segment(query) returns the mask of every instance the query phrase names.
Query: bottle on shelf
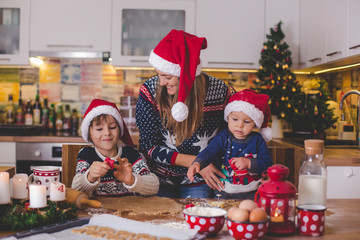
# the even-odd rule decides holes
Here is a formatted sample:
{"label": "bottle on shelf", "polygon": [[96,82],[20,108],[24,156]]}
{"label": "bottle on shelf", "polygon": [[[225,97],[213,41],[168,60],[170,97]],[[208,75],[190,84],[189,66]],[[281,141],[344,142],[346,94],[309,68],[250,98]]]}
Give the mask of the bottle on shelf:
{"label": "bottle on shelf", "polygon": [[70,105],[66,104],[65,106],[65,110],[63,114],[63,131],[65,132],[69,132],[71,129],[71,120]]}
{"label": "bottle on shelf", "polygon": [[325,166],[323,159],[324,147],[324,141],[316,139],[309,139],[304,141],[305,153],[305,160],[302,165],[299,172],[299,184],[298,201],[298,205],[302,205],[306,204],[326,206],[326,198],[327,178],[327,174]]}
{"label": "bottle on shelf", "polygon": [[76,135],[78,132],[79,124],[79,120],[77,112],[77,109],[73,109],[72,111],[71,120],[71,131],[73,135]]}
{"label": "bottle on shelf", "polygon": [[62,131],[63,129],[63,109],[62,105],[58,105],[57,108],[55,125],[56,131]]}
{"label": "bottle on shelf", "polygon": [[41,105],[39,97],[39,94],[36,94],[36,97],[33,109],[33,121],[35,125],[37,125],[41,124]]}
{"label": "bottle on shelf", "polygon": [[49,118],[48,116],[49,121],[48,122],[49,130],[55,130],[56,122],[55,124],[56,120],[56,116],[55,107],[54,103],[51,103],[50,105],[49,114]]}
{"label": "bottle on shelf", "polygon": [[6,123],[9,124],[14,124],[15,122],[15,110],[13,102],[13,95],[11,94],[9,94],[8,99],[8,103],[6,107]]}
{"label": "bottle on shelf", "polygon": [[18,104],[18,105],[16,113],[16,124],[20,124],[19,125],[25,124],[25,118],[24,120],[25,114],[23,104],[21,97],[21,92],[19,97]]}
{"label": "bottle on shelf", "polygon": [[41,119],[42,125],[44,128],[45,129],[49,129],[49,114],[48,101],[47,97],[44,97],[43,104],[42,113],[42,117]]}
{"label": "bottle on shelf", "polygon": [[27,101],[25,115],[25,125],[33,125],[33,111],[31,103],[31,101],[29,98]]}

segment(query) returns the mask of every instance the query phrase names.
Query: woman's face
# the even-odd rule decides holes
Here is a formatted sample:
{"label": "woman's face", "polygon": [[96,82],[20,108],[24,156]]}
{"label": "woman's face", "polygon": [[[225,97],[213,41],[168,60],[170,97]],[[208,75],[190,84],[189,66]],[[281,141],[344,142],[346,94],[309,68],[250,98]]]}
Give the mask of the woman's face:
{"label": "woman's face", "polygon": [[167,74],[155,69],[159,77],[160,82],[160,86],[165,86],[167,89],[167,93],[172,96],[173,94],[174,96],[177,91],[179,81],[179,77],[173,75]]}
{"label": "woman's face", "polygon": [[110,115],[106,115],[106,118],[99,123],[93,121],[90,127],[89,131],[89,135],[92,142],[100,152],[102,155],[109,157],[115,156],[117,153],[117,144],[119,139],[120,131],[119,127],[114,117]]}
{"label": "woman's face", "polygon": [[229,131],[233,134],[235,138],[240,139],[245,139],[247,135],[249,135],[255,127],[255,122],[246,114],[242,112],[238,112],[234,111],[229,114],[228,119],[228,125]]}

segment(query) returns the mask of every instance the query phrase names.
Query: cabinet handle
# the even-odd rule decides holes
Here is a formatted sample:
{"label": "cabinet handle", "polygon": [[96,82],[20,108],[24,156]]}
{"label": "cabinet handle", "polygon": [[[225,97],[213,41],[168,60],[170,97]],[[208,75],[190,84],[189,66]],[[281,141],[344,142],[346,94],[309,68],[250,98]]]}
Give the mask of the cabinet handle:
{"label": "cabinet handle", "polygon": [[313,62],[319,60],[321,60],[321,57],[315,57],[317,58],[310,59],[309,62]]}
{"label": "cabinet handle", "polygon": [[233,64],[248,65],[254,65],[254,63],[250,62],[229,62],[209,61],[208,64]]}
{"label": "cabinet handle", "polygon": [[8,58],[0,58],[0,61],[10,61],[12,59]]}
{"label": "cabinet handle", "polygon": [[305,65],[307,63],[305,62],[299,62],[299,65]]}
{"label": "cabinet handle", "polygon": [[52,47],[67,48],[71,47],[72,48],[93,48],[93,45],[74,45],[58,44],[46,44],[48,45],[46,46],[51,48]]}
{"label": "cabinet handle", "polygon": [[338,54],[339,54],[343,53],[340,51],[337,51],[330,53],[325,56],[330,56]]}
{"label": "cabinet handle", "polygon": [[140,63],[148,63],[148,60],[141,60],[131,59],[130,62],[134,62],[137,63],[135,62]]}
{"label": "cabinet handle", "polygon": [[351,49],[355,49],[359,47],[360,47],[360,44],[356,45],[348,48],[351,50]]}

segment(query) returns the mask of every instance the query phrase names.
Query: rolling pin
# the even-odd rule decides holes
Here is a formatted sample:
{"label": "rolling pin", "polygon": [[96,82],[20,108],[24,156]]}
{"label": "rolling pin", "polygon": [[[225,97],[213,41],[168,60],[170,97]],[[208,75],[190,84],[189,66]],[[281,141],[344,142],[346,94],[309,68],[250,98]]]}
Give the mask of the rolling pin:
{"label": "rolling pin", "polygon": [[102,203],[96,200],[90,200],[88,199],[88,195],[84,193],[71,188],[66,188],[66,201],[70,203],[75,203],[75,204],[79,209],[83,209],[86,206],[97,208],[101,208],[102,207]]}

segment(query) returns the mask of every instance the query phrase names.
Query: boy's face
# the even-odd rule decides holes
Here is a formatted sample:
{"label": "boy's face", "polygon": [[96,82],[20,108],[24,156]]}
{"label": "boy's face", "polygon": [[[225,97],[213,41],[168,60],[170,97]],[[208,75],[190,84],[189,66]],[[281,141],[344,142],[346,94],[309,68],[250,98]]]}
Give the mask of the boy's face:
{"label": "boy's face", "polygon": [[231,112],[228,117],[228,127],[231,133],[238,139],[242,139],[246,138],[246,136],[250,134],[255,127],[255,122],[246,114],[242,112]]}
{"label": "boy's face", "polygon": [[167,89],[167,93],[171,96],[175,95],[176,92],[178,87],[179,79],[177,76],[167,74],[155,69],[159,77],[161,87],[165,86]]}
{"label": "boy's face", "polygon": [[102,154],[107,157],[114,157],[117,153],[117,142],[118,144],[120,130],[117,122],[112,115],[106,115],[105,118],[98,122],[97,121],[93,121],[90,127],[89,132],[89,136],[91,140],[94,145],[100,152]]}

